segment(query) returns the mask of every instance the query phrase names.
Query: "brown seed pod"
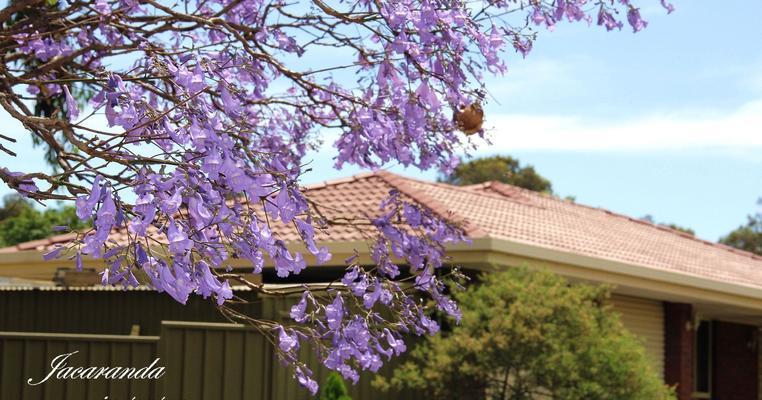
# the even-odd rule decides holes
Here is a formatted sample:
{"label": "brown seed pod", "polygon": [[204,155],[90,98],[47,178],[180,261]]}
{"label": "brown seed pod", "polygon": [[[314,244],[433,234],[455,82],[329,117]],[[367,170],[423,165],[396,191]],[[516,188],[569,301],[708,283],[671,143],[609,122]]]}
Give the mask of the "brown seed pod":
{"label": "brown seed pod", "polygon": [[467,135],[473,135],[481,130],[484,119],[484,114],[481,105],[476,102],[464,107],[455,112],[453,116],[453,121],[460,130]]}

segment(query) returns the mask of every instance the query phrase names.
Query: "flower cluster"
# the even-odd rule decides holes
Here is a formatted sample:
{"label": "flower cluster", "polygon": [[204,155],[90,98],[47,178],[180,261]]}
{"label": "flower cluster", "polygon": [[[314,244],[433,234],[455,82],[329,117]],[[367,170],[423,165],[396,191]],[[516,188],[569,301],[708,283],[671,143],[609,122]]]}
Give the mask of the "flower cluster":
{"label": "flower cluster", "polygon": [[[279,327],[279,349],[284,359],[297,363],[297,351],[302,341],[310,342],[322,352],[323,366],[341,373],[345,379],[357,382],[361,370],[377,371],[387,359],[405,352],[406,346],[401,334],[436,334],[439,330],[439,324],[430,318],[427,306],[420,300],[428,300],[437,310],[459,321],[460,315],[457,305],[447,294],[441,271],[445,260],[444,243],[467,241],[460,229],[443,222],[440,216],[403,200],[399,192],[393,190],[381,206],[381,215],[372,222],[380,233],[371,253],[375,264],[372,268],[364,268],[355,264],[348,269],[341,280],[342,287],[328,292],[329,302],[322,302],[310,292],[305,292],[298,303],[290,309],[290,318],[299,325],[292,328]],[[313,391],[316,387],[309,369],[300,365],[296,370],[297,379]],[[398,265],[392,262],[392,257],[404,260],[407,267],[403,274]],[[397,311],[385,314],[379,310]]]}

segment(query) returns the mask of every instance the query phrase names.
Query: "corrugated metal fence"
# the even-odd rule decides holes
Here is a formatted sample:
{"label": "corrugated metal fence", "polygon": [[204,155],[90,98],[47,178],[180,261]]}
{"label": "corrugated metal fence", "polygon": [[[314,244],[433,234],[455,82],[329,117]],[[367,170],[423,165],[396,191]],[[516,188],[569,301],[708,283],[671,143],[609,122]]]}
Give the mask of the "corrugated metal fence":
{"label": "corrugated metal fence", "polygon": [[[275,400],[310,399],[310,395],[296,384],[289,370],[280,365],[269,342],[258,332],[240,325],[213,323],[179,322],[162,322],[160,336],[73,335],[61,334],[0,333],[0,352],[2,359],[0,366],[0,400],[36,399],[87,400],[102,400],[108,395],[109,400],[137,399],[191,400],[203,399],[218,400],[258,399]],[[161,380],[112,380],[108,379],[76,380],[50,379],[37,387],[26,384],[29,378],[39,381],[50,371],[52,359],[58,355],[78,351],[69,360],[69,366],[128,366],[141,367],[149,365],[157,356],[161,361],[157,364],[166,368],[166,374]],[[419,398],[413,393],[384,393],[371,388],[371,375],[364,375],[358,385],[348,385],[353,399],[396,399]],[[314,353],[304,347],[301,358],[316,371],[316,379],[322,383],[327,371],[320,367]],[[391,372],[391,366],[386,366],[380,373],[388,376]]]}

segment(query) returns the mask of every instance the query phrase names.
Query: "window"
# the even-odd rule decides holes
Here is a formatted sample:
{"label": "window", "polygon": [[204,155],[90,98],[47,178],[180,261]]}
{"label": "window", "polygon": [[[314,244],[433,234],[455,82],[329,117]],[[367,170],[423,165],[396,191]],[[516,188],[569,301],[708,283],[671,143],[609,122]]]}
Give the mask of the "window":
{"label": "window", "polygon": [[694,345],[694,393],[693,397],[699,399],[707,399],[711,397],[712,371],[711,365],[712,363],[712,326],[711,321],[701,320],[695,330]]}

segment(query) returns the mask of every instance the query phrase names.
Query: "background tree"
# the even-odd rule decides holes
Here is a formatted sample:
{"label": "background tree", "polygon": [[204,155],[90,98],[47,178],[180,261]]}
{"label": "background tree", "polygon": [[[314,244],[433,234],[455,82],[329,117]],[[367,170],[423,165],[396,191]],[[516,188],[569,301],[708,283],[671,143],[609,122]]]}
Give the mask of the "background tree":
{"label": "background tree", "polygon": [[448,183],[458,185],[469,185],[492,181],[496,181],[539,192],[552,193],[552,186],[550,181],[537,173],[532,165],[521,166],[520,161],[509,156],[491,156],[472,160],[459,164],[450,174],[438,180]]}
{"label": "background tree", "polygon": [[[740,226],[725,236],[720,239],[720,243],[757,254],[762,256],[762,212],[755,215],[748,215],[746,224]],[[762,198],[758,200],[758,204],[762,205]]]}
{"label": "background tree", "polygon": [[[483,104],[487,96],[482,76],[506,72],[505,55],[509,48],[526,56],[537,36],[537,27],[551,28],[562,22],[596,22],[607,30],[622,28],[624,18],[636,33],[647,25],[631,0],[590,4],[587,0],[466,2],[458,0],[336,1],[212,0],[208,1],[110,0],[85,1],[17,0],[0,8],[0,108],[24,127],[21,132],[0,132],[0,151],[15,157],[18,137],[32,137],[47,146],[56,170],[0,171],[0,180],[20,193],[37,201],[56,200],[74,202],[78,218],[93,221],[93,228],[79,233],[71,243],[51,251],[45,258],[71,257],[79,267],[83,257],[104,259],[104,285],[135,286],[142,280],[184,304],[192,293],[214,300],[228,320],[251,325],[277,343],[278,356],[291,367],[295,378],[315,394],[318,388],[310,370],[298,359],[297,351],[304,342],[313,346],[326,367],[355,382],[361,370],[378,370],[385,360],[404,351],[401,333],[434,334],[439,327],[425,316],[435,308],[457,319],[459,310],[444,288],[445,244],[465,239],[462,227],[393,193],[370,215],[349,215],[328,210],[304,194],[298,180],[309,164],[304,155],[321,145],[326,131],[339,138],[333,143],[337,169],[348,163],[363,168],[380,168],[393,163],[447,173],[457,164],[457,154],[474,146],[467,134],[483,134],[482,130],[462,127],[453,121],[453,112]],[[358,229],[373,250],[373,268],[362,268],[350,258],[341,285],[303,289],[303,297],[286,325],[235,312],[231,282],[250,286],[253,290],[282,296],[244,278],[247,273],[261,274],[267,259],[281,279],[302,272],[310,256],[320,265],[332,258],[327,247],[317,244],[316,235],[337,226]],[[393,258],[411,266],[413,286],[403,283]],[[250,261],[248,271],[227,271],[232,257]],[[126,244],[108,241],[113,231],[125,232]],[[84,108],[76,100],[80,94],[95,93]],[[422,298],[436,300],[425,307]]]}
{"label": "background tree", "polygon": [[82,221],[76,214],[76,209],[72,206],[66,206],[48,207],[43,210],[36,209],[30,201],[18,195],[9,195],[4,198],[4,203],[0,210],[0,246],[9,246],[28,241],[45,238],[66,231],[84,229],[89,225],[89,221]]}
{"label": "background tree", "polygon": [[321,388],[319,393],[318,400],[352,400],[349,395],[341,375],[335,372],[332,372],[327,375],[325,382]]}
{"label": "background tree", "polygon": [[4,196],[2,206],[0,206],[0,222],[11,217],[17,216],[23,212],[30,204],[24,197],[18,194],[9,194]]}
{"label": "background tree", "polygon": [[695,236],[695,231],[690,228],[684,227],[674,223],[657,223],[653,217],[654,216],[648,215],[648,214],[640,218],[641,220],[666,227],[687,234],[691,236]]}
{"label": "background tree", "polygon": [[387,381],[378,377],[376,383],[384,387],[423,389],[434,399],[484,399],[517,400],[544,398],[571,400],[655,400],[672,398],[671,391],[665,386],[646,358],[643,347],[622,325],[618,317],[606,304],[609,294],[605,287],[571,284],[564,279],[547,271],[532,272],[524,268],[513,268],[503,272],[486,275],[483,282],[456,296],[463,313],[461,324],[439,336],[428,338],[412,351],[411,359],[394,371],[394,377]]}

